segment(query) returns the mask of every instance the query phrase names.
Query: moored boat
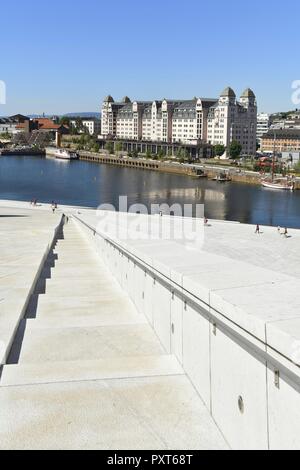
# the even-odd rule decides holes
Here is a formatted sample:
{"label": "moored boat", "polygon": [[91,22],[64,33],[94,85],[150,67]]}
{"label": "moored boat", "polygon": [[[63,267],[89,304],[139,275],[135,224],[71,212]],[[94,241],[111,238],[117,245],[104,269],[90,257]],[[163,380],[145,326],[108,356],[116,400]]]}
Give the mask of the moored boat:
{"label": "moored boat", "polygon": [[288,190],[293,191],[295,188],[294,182],[292,181],[280,179],[276,179],[274,180],[263,180],[261,184],[264,187],[271,189]]}
{"label": "moored boat", "polygon": [[225,173],[221,173],[212,179],[214,180],[212,181],[222,182],[226,182],[231,181],[231,178]]}
{"label": "moored boat", "polygon": [[276,149],[276,134],[274,131],[274,148],[272,160],[271,175],[270,177],[262,180],[261,183],[263,187],[271,189],[284,190],[288,190],[293,191],[295,188],[295,183],[293,179],[288,176],[286,178],[280,177],[282,178],[275,178],[275,171]]}
{"label": "moored boat", "polygon": [[61,149],[59,148],[55,150],[54,154],[56,158],[66,160],[74,160],[79,158],[77,153],[68,151],[67,149]]}

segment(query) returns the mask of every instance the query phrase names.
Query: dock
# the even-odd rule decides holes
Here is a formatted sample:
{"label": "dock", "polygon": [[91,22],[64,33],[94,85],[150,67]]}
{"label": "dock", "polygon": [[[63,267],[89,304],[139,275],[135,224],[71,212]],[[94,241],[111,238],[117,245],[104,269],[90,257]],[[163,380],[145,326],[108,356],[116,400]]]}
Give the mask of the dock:
{"label": "dock", "polygon": [[[187,164],[183,164],[171,162],[165,162],[157,160],[153,160],[144,158],[119,157],[114,155],[109,155],[83,151],[79,151],[79,160],[102,164],[107,164],[127,168],[156,171],[160,172],[169,173],[197,178],[202,177],[203,173],[210,179],[213,179],[221,173],[226,173],[232,182],[236,182],[257,185],[261,185],[261,175],[255,171],[242,170],[237,167],[219,164],[220,165],[212,165],[209,161],[204,164],[195,163]],[[300,189],[300,178],[295,178],[295,189]]]}

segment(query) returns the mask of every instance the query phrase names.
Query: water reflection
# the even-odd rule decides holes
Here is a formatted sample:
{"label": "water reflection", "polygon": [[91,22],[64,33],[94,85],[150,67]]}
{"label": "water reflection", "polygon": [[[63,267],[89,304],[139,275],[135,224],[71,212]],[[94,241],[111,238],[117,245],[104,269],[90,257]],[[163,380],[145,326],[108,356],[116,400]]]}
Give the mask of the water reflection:
{"label": "water reflection", "polygon": [[205,204],[205,211],[208,218],[231,220],[236,220],[247,223],[300,227],[300,191],[293,193],[286,191],[274,191],[256,186],[240,184],[222,184],[204,179],[197,180],[192,178],[171,174],[166,174],[142,170],[137,170],[83,162],[67,162],[59,160],[34,157],[0,157],[0,198],[5,199],[31,200],[35,198],[42,202],[50,202],[55,199],[58,203],[94,207],[102,203],[109,203],[117,206],[119,201],[119,195],[128,195],[128,204],[144,203],[148,207],[153,203],[182,204]]}

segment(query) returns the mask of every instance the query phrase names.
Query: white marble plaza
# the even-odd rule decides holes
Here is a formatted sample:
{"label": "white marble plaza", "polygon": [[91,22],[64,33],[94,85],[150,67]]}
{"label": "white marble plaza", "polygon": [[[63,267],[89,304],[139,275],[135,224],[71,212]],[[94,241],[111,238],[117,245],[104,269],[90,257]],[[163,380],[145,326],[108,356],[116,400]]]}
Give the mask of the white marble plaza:
{"label": "white marble plaza", "polygon": [[[58,241],[53,254],[57,258],[46,283],[46,293],[37,296],[34,308],[30,303],[25,319],[21,321],[11,353],[3,369],[0,384],[0,404],[1,410],[0,449],[180,449],[225,449],[229,447],[205,406],[174,355],[168,354],[144,316],[136,308],[90,245],[71,220],[64,230],[64,239]],[[43,228],[49,237],[53,222],[57,223],[60,212],[52,220],[52,212],[32,209],[32,225],[39,216],[44,223]],[[0,214],[30,214],[26,210],[1,209]],[[27,272],[25,263],[19,268],[20,278]],[[12,224],[11,231],[17,239],[16,225]],[[11,311],[7,310],[7,316],[0,319],[5,323]],[[39,234],[32,228],[32,235],[38,238]],[[28,244],[24,242],[23,249],[28,250]]]}
{"label": "white marble plaza", "polygon": [[[300,308],[300,231],[290,229],[287,238],[276,228],[260,226],[260,234],[254,234],[255,226],[216,221],[197,221],[195,239],[153,239],[150,232],[158,227],[165,229],[180,220],[168,217],[121,214],[117,220],[113,213],[99,214],[90,209],[62,207],[53,215],[48,205],[32,209],[22,203],[0,203],[1,279],[0,330],[2,341],[9,346],[14,341],[9,357],[4,355],[0,389],[0,404],[3,415],[0,426],[0,448],[198,449],[259,449],[300,448]],[[63,213],[68,214],[69,222],[64,228],[64,238],[58,240],[50,257],[42,263]],[[38,281],[25,315],[24,307],[32,290],[37,271],[41,268],[46,282]],[[127,237],[118,236],[126,225]],[[1,217],[14,214],[27,217]]]}

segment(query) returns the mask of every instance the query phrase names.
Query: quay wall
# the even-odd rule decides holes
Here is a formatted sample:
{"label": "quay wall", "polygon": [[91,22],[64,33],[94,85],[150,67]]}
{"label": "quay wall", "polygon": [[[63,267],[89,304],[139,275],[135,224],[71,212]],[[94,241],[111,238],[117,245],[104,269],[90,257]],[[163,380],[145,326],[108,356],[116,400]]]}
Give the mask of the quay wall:
{"label": "quay wall", "polygon": [[155,171],[160,171],[172,173],[192,176],[196,174],[191,168],[183,167],[181,165],[169,164],[164,163],[159,161],[151,160],[146,160],[130,158],[121,158],[116,156],[110,155],[112,156],[82,152],[79,152],[79,156],[80,160],[113,165],[128,168],[143,169]]}
{"label": "quay wall", "polygon": [[[126,242],[115,236],[111,236],[86,222],[81,215],[74,215],[75,221],[88,238],[122,287],[128,294],[139,312],[145,315],[164,347],[167,354],[174,354],[202,399],[230,446],[235,449],[296,449],[300,447],[300,369],[289,359],[280,354],[263,338],[257,338],[240,323],[232,320],[226,311],[212,307],[210,295],[206,295],[205,288],[200,285],[195,290],[184,284],[182,275],[154,259],[151,254],[151,246],[147,256],[137,249],[129,248]],[[165,244],[160,250],[166,251]]]}
{"label": "quay wall", "polygon": [[45,155],[45,151],[43,150],[38,150],[30,149],[26,150],[10,149],[3,149],[1,150],[0,151],[0,156],[43,156]]}
{"label": "quay wall", "polygon": [[[196,171],[200,170],[204,171],[208,178],[212,179],[219,175],[222,172],[226,172],[232,181],[249,184],[259,185],[261,181],[261,176],[257,173],[249,171],[240,171],[233,167],[227,166],[218,166],[214,167],[208,163],[203,165],[197,164],[185,165],[173,163],[169,163],[153,160],[127,158],[123,158],[113,155],[108,155],[82,151],[78,151],[80,160],[103,164],[116,165],[121,167],[148,170],[169,173],[197,178],[200,178]],[[295,185],[295,189],[300,189],[300,180],[297,178]]]}

